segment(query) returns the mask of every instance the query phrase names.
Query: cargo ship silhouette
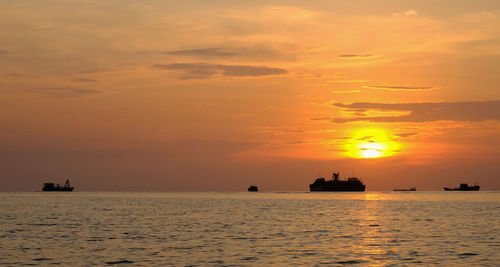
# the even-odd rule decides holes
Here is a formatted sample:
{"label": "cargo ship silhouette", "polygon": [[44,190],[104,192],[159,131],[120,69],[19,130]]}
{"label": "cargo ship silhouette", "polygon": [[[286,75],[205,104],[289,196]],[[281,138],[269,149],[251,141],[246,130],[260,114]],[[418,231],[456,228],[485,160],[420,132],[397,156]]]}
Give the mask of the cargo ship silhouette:
{"label": "cargo ship silhouette", "polygon": [[58,184],[50,183],[44,183],[42,190],[43,191],[73,191],[74,187],[70,186],[69,180],[67,179],[63,187]]}
{"label": "cargo ship silhouette", "polygon": [[443,189],[446,191],[478,191],[480,190],[480,186],[479,185],[469,186],[468,184],[464,183],[460,184],[460,187],[456,188],[452,188],[444,187]]}
{"label": "cargo ship silhouette", "polygon": [[354,177],[347,178],[347,180],[339,180],[339,172],[332,174],[332,180],[326,180],[325,178],[321,177],[315,180],[315,182],[309,185],[310,190],[311,192],[316,191],[365,191],[365,186],[358,178]]}

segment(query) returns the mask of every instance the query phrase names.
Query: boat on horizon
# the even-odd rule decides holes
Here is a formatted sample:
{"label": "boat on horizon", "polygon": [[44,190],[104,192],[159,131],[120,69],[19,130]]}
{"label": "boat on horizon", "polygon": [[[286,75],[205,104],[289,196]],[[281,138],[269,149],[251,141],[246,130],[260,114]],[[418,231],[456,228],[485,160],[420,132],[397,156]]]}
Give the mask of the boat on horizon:
{"label": "boat on horizon", "polygon": [[347,192],[352,191],[364,192],[366,186],[356,177],[351,177],[346,179],[348,180],[343,180],[339,179],[339,172],[332,174],[332,180],[327,180],[322,177],[316,179],[314,183],[310,184],[309,187],[311,192],[316,191],[336,191],[340,192],[345,191]]}
{"label": "boat on horizon", "polygon": [[248,188],[248,192],[258,192],[258,187],[253,185],[250,185]]}
{"label": "boat on horizon", "polygon": [[444,191],[478,191],[480,190],[480,186],[476,184],[477,185],[471,186],[470,187],[467,183],[464,183],[460,184],[460,187],[456,188],[443,187]]}
{"label": "boat on horizon", "polygon": [[407,189],[395,189],[392,191],[416,191],[416,188],[414,187]]}
{"label": "boat on horizon", "polygon": [[42,190],[43,191],[63,191],[70,192],[74,190],[74,187],[71,186],[69,182],[69,179],[67,179],[64,185],[65,186],[58,185],[60,184],[48,183],[44,183]]}

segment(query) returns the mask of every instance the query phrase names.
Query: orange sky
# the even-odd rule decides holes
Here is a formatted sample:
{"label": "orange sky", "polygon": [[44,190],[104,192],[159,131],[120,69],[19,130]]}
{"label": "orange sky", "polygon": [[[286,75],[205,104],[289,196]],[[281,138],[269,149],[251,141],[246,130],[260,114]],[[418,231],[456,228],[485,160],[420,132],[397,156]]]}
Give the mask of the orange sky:
{"label": "orange sky", "polygon": [[95,1],[91,0],[61,1],[48,0],[28,1],[17,0],[4,3],[0,11],[0,191],[37,190],[44,181],[71,179],[77,190],[202,191],[245,190],[249,184],[257,184],[263,190],[305,190],[319,174],[329,177],[332,171],[340,171],[342,177],[353,175],[361,177],[369,190],[389,190],[414,186],[422,190],[440,190],[444,186],[478,182],[484,190],[500,188],[500,4],[497,0],[467,1],[390,1],[236,1]]}

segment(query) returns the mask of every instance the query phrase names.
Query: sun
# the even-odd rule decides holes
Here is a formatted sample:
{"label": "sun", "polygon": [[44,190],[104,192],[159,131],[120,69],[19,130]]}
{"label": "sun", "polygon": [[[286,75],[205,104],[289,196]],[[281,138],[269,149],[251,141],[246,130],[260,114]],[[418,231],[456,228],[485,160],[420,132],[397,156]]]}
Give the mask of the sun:
{"label": "sun", "polygon": [[351,137],[346,144],[345,148],[347,156],[355,158],[375,159],[376,158],[387,157],[395,155],[400,145],[391,138],[392,135],[385,129],[356,129],[351,135]]}
{"label": "sun", "polygon": [[385,151],[385,145],[380,143],[365,143],[360,146],[360,155],[364,158],[375,158],[380,157],[382,156],[384,151]]}

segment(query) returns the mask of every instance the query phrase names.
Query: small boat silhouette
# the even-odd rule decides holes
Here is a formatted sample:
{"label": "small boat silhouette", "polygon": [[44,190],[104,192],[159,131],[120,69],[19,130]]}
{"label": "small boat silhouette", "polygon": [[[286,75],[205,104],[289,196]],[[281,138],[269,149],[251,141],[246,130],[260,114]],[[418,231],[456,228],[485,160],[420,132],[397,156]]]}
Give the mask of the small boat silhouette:
{"label": "small boat silhouette", "polygon": [[258,187],[253,185],[250,185],[248,188],[248,192],[258,192]]}
{"label": "small boat silhouette", "polygon": [[392,191],[416,191],[416,188],[414,187],[407,189],[395,189]]}
{"label": "small boat silhouette", "polygon": [[42,190],[43,191],[73,191],[74,187],[70,186],[69,179],[67,179],[63,187],[58,184],[50,183],[44,183]]}

